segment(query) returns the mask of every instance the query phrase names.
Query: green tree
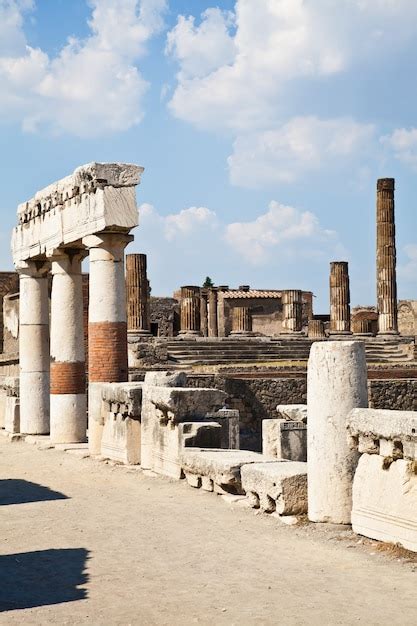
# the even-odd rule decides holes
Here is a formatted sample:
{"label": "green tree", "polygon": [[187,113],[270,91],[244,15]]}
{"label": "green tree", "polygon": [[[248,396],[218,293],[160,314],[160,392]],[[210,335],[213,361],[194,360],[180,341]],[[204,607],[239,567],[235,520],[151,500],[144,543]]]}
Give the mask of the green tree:
{"label": "green tree", "polygon": [[214,284],[212,280],[209,276],[206,276],[205,280],[203,284],[203,288],[207,288],[214,287]]}

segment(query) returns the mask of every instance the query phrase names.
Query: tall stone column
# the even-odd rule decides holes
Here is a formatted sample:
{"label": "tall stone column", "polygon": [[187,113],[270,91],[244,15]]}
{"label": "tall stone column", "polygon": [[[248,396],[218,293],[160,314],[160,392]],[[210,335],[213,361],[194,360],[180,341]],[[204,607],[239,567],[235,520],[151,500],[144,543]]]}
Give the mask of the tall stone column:
{"label": "tall stone column", "polygon": [[376,210],[377,232],[377,301],[379,334],[398,334],[397,295],[396,270],[395,216],[394,196],[395,180],[391,178],[377,180],[377,205]]}
{"label": "tall stone column", "polygon": [[351,334],[350,303],[350,291],[348,267],[348,262],[332,262],[330,265],[330,334],[342,335]]}
{"label": "tall stone column", "polygon": [[48,281],[49,264],[41,261],[30,261],[21,264],[17,267],[20,277],[20,293],[19,348],[20,370],[20,432],[27,434],[48,434],[50,430],[50,387],[49,322]]}
{"label": "tall stone column", "polygon": [[209,310],[208,325],[208,337],[218,337],[218,299],[217,290],[213,288],[210,288],[208,296],[208,306]]}
{"label": "tall stone column", "polygon": [[180,305],[181,319],[180,326],[181,328],[180,335],[189,335],[200,336],[200,287],[194,286],[183,286],[181,289],[181,301]]}
{"label": "tall stone column", "polygon": [[232,335],[250,335],[252,332],[252,321],[250,312],[249,307],[238,306],[233,308],[232,324]]}
{"label": "tall stone column", "polygon": [[124,250],[127,244],[133,240],[133,236],[121,233],[104,232],[99,234],[85,237],[82,243],[89,249],[90,261],[89,302],[89,410],[88,415],[89,447],[91,454],[99,454],[101,450],[101,440],[103,425],[101,414],[101,382],[126,382],[128,378],[126,299],[124,263]]}
{"label": "tall stone column", "polygon": [[208,337],[208,294],[206,290],[201,290],[200,297],[200,330],[203,337]]}
{"label": "tall stone column", "polygon": [[302,329],[302,290],[286,290],[282,292],[283,315],[283,320],[282,324],[283,328],[282,334],[287,334],[300,333]]}
{"label": "tall stone column", "polygon": [[50,257],[52,277],[50,347],[51,358],[50,411],[50,435],[52,443],[73,443],[86,441],[87,413],[85,373],[85,359],[83,321],[83,282],[81,270],[81,263],[86,253],[80,250],[58,250]]}
{"label": "tall stone column", "polygon": [[150,312],[149,283],[147,277],[147,258],[145,254],[128,254],[126,257],[126,284],[127,306],[127,330],[140,335],[150,335]]}

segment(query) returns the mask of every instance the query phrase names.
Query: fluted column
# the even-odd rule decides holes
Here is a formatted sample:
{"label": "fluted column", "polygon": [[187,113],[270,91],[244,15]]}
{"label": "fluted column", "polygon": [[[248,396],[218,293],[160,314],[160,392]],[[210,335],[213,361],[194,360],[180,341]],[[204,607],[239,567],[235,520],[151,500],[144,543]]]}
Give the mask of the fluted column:
{"label": "fluted column", "polygon": [[250,312],[249,307],[240,306],[233,308],[232,323],[232,335],[246,335],[251,334],[252,330],[252,321]]}
{"label": "fluted column", "polygon": [[300,333],[302,329],[302,290],[286,290],[282,292],[283,315],[283,320],[282,324],[283,330],[283,334],[287,334]]}
{"label": "fluted column", "polygon": [[58,250],[50,257],[52,274],[50,350],[51,359],[50,436],[53,443],[74,443],[86,441],[87,415],[83,321],[83,292],[81,264],[86,252],[79,250]]}
{"label": "fluted column", "polygon": [[207,291],[201,290],[200,299],[200,328],[202,336],[207,337],[208,335],[208,295]]}
{"label": "fluted column", "polygon": [[127,330],[140,335],[150,335],[150,311],[149,284],[147,276],[147,258],[145,254],[128,254],[126,257],[126,287],[127,309]]}
{"label": "fluted column", "polygon": [[376,209],[377,221],[377,301],[379,334],[398,334],[397,298],[396,265],[395,220],[394,192],[395,181],[391,178],[377,180],[377,205]]}
{"label": "fluted column", "polygon": [[350,291],[348,267],[348,262],[330,262],[330,333],[338,335],[351,334],[350,325]]}
{"label": "fluted column", "polygon": [[49,342],[48,264],[41,261],[28,261],[17,267],[20,279],[19,348],[20,376],[20,432],[27,434],[48,434],[50,430],[50,367]]}
{"label": "fluted column", "polygon": [[371,336],[373,335],[372,330],[372,321],[368,319],[363,319],[361,320],[354,320],[352,324],[353,330],[354,335]]}
{"label": "fluted column", "polygon": [[308,337],[314,339],[318,339],[325,338],[324,325],[323,321],[321,320],[314,320],[314,319],[308,321]]}
{"label": "fluted column", "polygon": [[191,335],[200,336],[200,287],[194,286],[183,286],[181,289],[181,299],[180,308],[181,318],[180,325],[181,329],[179,335]]}
{"label": "fluted column", "polygon": [[208,321],[208,337],[218,337],[218,299],[217,290],[213,288],[209,288],[208,301],[209,314]]}

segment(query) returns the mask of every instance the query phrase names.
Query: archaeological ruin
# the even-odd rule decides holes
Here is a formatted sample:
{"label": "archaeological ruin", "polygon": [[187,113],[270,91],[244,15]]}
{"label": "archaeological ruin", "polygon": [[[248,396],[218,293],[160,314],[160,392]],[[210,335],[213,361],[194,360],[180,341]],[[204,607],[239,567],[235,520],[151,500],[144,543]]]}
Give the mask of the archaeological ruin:
{"label": "archaeological ruin", "polygon": [[[315,314],[312,293],[295,288],[257,289],[248,285],[182,286],[169,298],[151,293],[152,258],[126,251],[139,220],[135,194],[144,168],[132,164],[90,163],[43,189],[19,206],[11,246],[15,271],[0,273],[2,308],[0,375],[0,426],[6,438],[42,441],[91,457],[131,465],[218,494],[228,494],[291,525],[303,519],[315,523],[351,524],[355,533],[417,551],[417,302],[397,299],[395,235],[394,179],[378,179],[376,198],[376,305],[352,307],[348,263],[342,259],[329,264],[329,313]],[[81,265],[88,260],[88,274]]]}

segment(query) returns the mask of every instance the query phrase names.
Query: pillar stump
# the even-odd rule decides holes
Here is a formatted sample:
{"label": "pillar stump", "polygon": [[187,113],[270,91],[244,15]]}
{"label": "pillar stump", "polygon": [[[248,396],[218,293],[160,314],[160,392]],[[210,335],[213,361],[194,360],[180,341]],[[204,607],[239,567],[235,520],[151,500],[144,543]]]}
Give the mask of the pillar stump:
{"label": "pillar stump", "polygon": [[349,448],[346,427],[347,416],[353,408],[367,407],[367,372],[364,343],[351,341],[329,341],[313,343],[308,364],[307,389],[308,422],[307,437],[308,477],[308,516],[311,521],[349,524],[351,520],[352,498],[352,484],[358,458],[358,452]]}
{"label": "pillar stump", "polygon": [[218,299],[217,290],[213,288],[210,288],[208,294],[208,337],[218,337]]}
{"label": "pillar stump", "polygon": [[330,334],[335,335],[351,335],[350,296],[350,291],[348,267],[348,262],[331,262],[330,267]]}
{"label": "pillar stump", "polygon": [[89,449],[92,454],[99,454],[101,450],[101,440],[104,423],[101,414],[101,382],[124,382],[128,380],[127,330],[124,260],[124,250],[127,244],[133,240],[133,236],[122,233],[103,232],[97,235],[92,235],[84,238],[83,243],[88,248],[90,257],[89,306],[89,394],[88,429]]}
{"label": "pillar stump", "polygon": [[396,274],[395,212],[394,197],[395,180],[391,177],[377,180],[377,199],[376,210],[377,232],[377,297],[378,319],[378,335],[398,335],[397,289]]}
{"label": "pillar stump", "polygon": [[200,326],[200,287],[194,286],[183,286],[181,289],[180,316],[180,336],[192,336],[196,337],[201,335]]}
{"label": "pillar stump", "polygon": [[291,335],[296,334],[301,334],[302,328],[302,290],[286,290],[282,292],[283,315],[283,320],[282,325],[283,329],[281,334],[287,334]]}
{"label": "pillar stump", "polygon": [[83,326],[83,282],[81,270],[81,264],[86,252],[78,250],[59,250],[50,257],[52,274],[50,347],[51,357],[50,437],[52,443],[77,443],[86,441],[87,416],[84,337]]}
{"label": "pillar stump", "polygon": [[150,308],[149,285],[147,274],[147,258],[145,254],[128,254],[126,257],[126,287],[127,309],[127,327],[128,331],[143,336],[151,336],[150,327]]}
{"label": "pillar stump", "polygon": [[240,306],[233,308],[232,319],[232,330],[231,335],[236,336],[247,336],[252,334],[252,320],[249,307]]}
{"label": "pillar stump", "polygon": [[317,339],[321,339],[326,337],[324,329],[324,324],[322,320],[309,320],[308,323],[308,337],[310,338]]}
{"label": "pillar stump", "polygon": [[48,434],[50,430],[50,402],[49,398],[50,388],[49,326],[48,275],[49,266],[47,263],[30,261],[20,264],[17,268],[20,280],[19,347],[20,375],[20,432],[27,434]]}

